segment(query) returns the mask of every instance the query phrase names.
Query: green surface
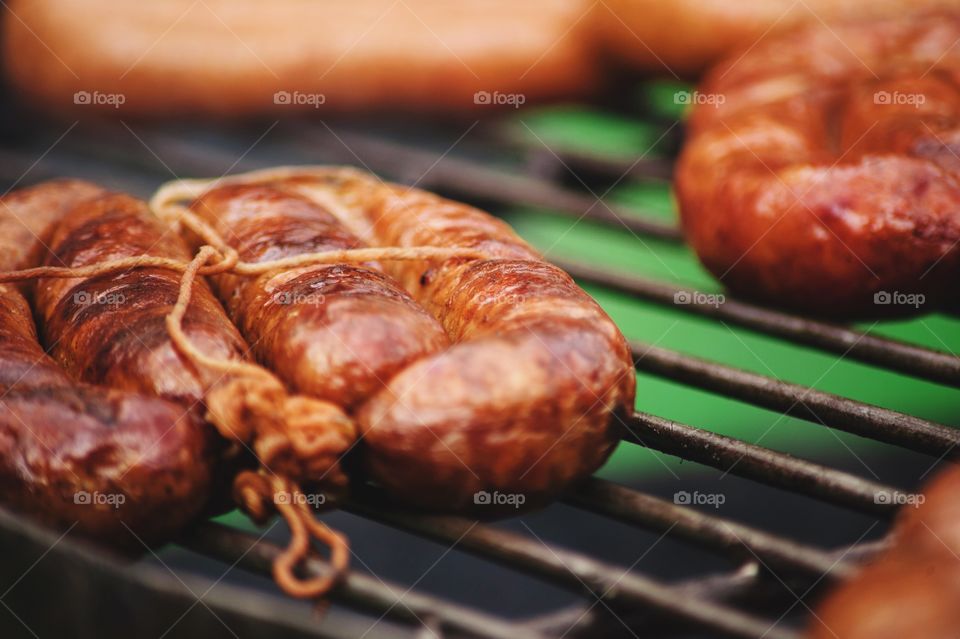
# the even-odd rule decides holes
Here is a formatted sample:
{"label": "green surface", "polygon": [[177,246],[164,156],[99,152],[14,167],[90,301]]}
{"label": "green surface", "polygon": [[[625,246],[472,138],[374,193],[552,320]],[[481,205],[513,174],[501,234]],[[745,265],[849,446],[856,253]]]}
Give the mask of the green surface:
{"label": "green surface", "polygon": [[[601,289],[587,287],[630,338],[792,382],[953,425],[960,423],[960,391],[885,371],[715,321],[700,318]],[[863,439],[643,374],[638,375],[637,409],[801,456],[817,456],[864,454],[879,446]],[[694,255],[684,246],[633,235],[629,231],[551,215],[547,211],[516,210],[507,217],[517,230],[549,257],[579,260],[709,292],[722,290],[715,280],[701,268]],[[551,144],[619,157],[630,150],[644,152],[670,122],[644,125],[567,106],[563,109],[519,113],[522,129],[539,144]],[[925,316],[913,320],[860,325],[864,330],[953,353],[960,352],[960,320],[941,316]],[[668,184],[623,181],[607,195],[607,199],[629,207],[639,215],[674,220],[676,213]],[[619,479],[666,472],[665,466],[675,467],[679,461],[633,445],[622,445],[602,474]],[[681,117],[672,97],[685,86],[666,83],[643,89],[638,97],[657,118]]]}
{"label": "green surface", "polygon": [[631,159],[641,155],[656,155],[658,143],[665,129],[660,123],[650,123],[572,106],[552,106],[539,108],[521,113],[511,125],[513,135],[533,146],[546,146],[555,151],[575,152],[604,155],[617,159]]}

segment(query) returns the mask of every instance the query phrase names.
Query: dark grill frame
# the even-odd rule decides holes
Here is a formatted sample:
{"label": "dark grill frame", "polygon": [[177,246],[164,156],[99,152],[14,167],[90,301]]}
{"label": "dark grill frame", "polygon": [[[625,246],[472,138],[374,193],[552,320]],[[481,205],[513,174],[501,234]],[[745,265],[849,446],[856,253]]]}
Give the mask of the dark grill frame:
{"label": "dark grill frame", "polygon": [[[604,603],[596,608],[579,607],[520,623],[507,620],[355,572],[333,594],[334,601],[413,625],[426,624],[436,635],[518,639],[551,636],[573,627],[566,636],[602,636],[610,621],[605,606],[645,629],[679,627],[733,637],[799,638],[797,631],[771,626],[762,613],[767,584],[773,576],[791,591],[799,592],[848,576],[858,562],[883,546],[883,542],[827,551],[593,477],[563,497],[567,504],[706,548],[742,562],[739,570],[680,583],[667,583],[631,572],[621,578],[622,569],[578,552],[548,546],[523,535],[456,517],[417,514],[394,508],[371,487],[361,487],[344,510],[447,544],[459,540],[459,548],[539,577]],[[615,177],[627,172],[643,179],[669,179],[670,167],[660,160],[644,160],[631,168],[573,153],[557,155],[552,169],[534,162],[523,175],[493,168],[482,160],[449,157],[377,137],[335,133],[327,124],[303,121],[281,126],[287,152],[282,163],[359,163],[387,178],[433,190],[471,202],[537,206],[668,241],[682,241],[677,227],[612,208],[562,184],[562,174],[572,166]],[[960,441],[960,430],[662,348],[634,343],[636,369],[759,406],[939,458],[950,455]],[[15,143],[0,153],[0,172],[7,184],[20,181],[24,168],[31,167],[29,181],[64,175],[125,181],[138,194],[172,176],[158,173],[158,163],[180,176],[214,176],[229,166],[235,172],[282,162],[250,162],[183,132],[163,131],[140,135],[127,125],[98,123],[62,140],[56,152],[37,161]],[[960,388],[960,357],[731,299],[719,306],[703,304],[673,305],[674,295],[688,289],[573,262],[556,262],[578,279],[694,315],[724,322],[924,380]],[[638,412],[629,421],[624,445],[640,445],[822,501],[883,518],[891,518],[898,507],[877,497],[896,488],[693,426]],[[154,566],[124,565],[94,549],[67,540],[49,549],[56,536],[0,510],[0,541],[29,555],[50,552],[91,586],[113,592],[127,587],[145,590],[149,604],[163,607],[192,599],[183,590],[158,581]],[[183,547],[260,575],[270,575],[270,564],[281,548],[248,533],[205,521],[178,541]],[[338,636],[334,627],[297,625],[285,620],[283,598],[257,594],[271,610],[247,610],[222,596],[211,597],[209,607],[253,632],[284,630],[286,636]],[[310,559],[306,572],[322,575],[329,568],[323,560]],[[14,567],[7,567],[0,575],[18,580]],[[39,574],[38,581],[47,584],[56,576]],[[78,159],[96,157],[90,165]]]}

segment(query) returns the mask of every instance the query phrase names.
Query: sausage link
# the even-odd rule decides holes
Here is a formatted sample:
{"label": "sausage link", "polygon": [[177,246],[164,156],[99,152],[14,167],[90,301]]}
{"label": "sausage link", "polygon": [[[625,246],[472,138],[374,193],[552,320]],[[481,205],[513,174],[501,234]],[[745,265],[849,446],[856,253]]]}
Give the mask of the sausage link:
{"label": "sausage link", "polygon": [[[211,278],[230,315],[251,344],[257,358],[297,390],[351,409],[378,391],[395,373],[422,357],[447,346],[448,340],[439,323],[412,300],[410,296],[374,265],[321,265],[264,274],[255,278],[224,274]],[[210,190],[193,204],[193,210],[214,227],[237,250],[242,260],[254,263],[319,251],[358,248],[362,243],[330,213],[303,196],[269,185],[229,185]]]}
{"label": "sausage link", "polygon": [[759,43],[741,55],[733,55],[708,74],[698,91],[712,102],[693,106],[686,142],[677,164],[676,193],[686,237],[704,265],[736,294],[805,313],[846,318],[914,314],[956,300],[956,279],[960,269],[960,196],[958,148],[960,141],[960,54],[954,46],[960,34],[960,12],[906,19],[844,24],[829,29],[818,23]]}
{"label": "sausage link", "polygon": [[[0,499],[5,505],[28,514],[49,525],[72,530],[93,539],[128,549],[141,549],[140,541],[160,544],[200,513],[209,491],[210,466],[201,462],[207,452],[201,422],[177,403],[136,393],[79,383],[69,377],[40,346],[28,303],[16,286],[0,284]],[[52,182],[4,196],[0,210],[0,270],[16,270],[36,265],[54,223],[76,204],[102,191],[96,186],[80,182]]]}
{"label": "sausage link", "polygon": [[910,498],[903,506],[892,534],[892,544],[851,580],[843,584],[825,600],[810,623],[809,636],[813,639],[901,639],[910,637],[932,639],[955,637],[960,626],[960,568],[956,559],[960,551],[960,501],[956,498],[960,485],[960,469],[952,465],[936,477],[923,491],[924,499]]}
{"label": "sausage link", "polygon": [[[180,274],[160,268],[140,268],[86,278],[43,279],[36,282],[36,307],[42,340],[55,360],[69,372],[84,381],[168,398],[200,411],[204,388],[220,380],[221,374],[198,371],[173,347],[164,320],[176,302],[180,286]],[[188,261],[191,256],[181,238],[154,217],[143,202],[124,194],[109,193],[77,205],[55,229],[45,265],[79,267],[127,257],[142,256],[164,257]],[[247,347],[204,281],[198,281],[184,320],[184,329],[189,339],[211,357],[241,359]]]}
{"label": "sausage link", "polygon": [[428,507],[492,512],[479,491],[522,494],[528,506],[545,502],[572,482],[596,470],[606,459],[619,441],[621,417],[633,409],[635,378],[628,344],[610,318],[566,273],[544,261],[505,224],[482,211],[423,192],[382,184],[368,176],[350,170],[331,170],[319,176],[288,179],[287,184],[328,207],[371,246],[423,246],[476,248],[493,256],[484,260],[451,260],[437,266],[419,262],[395,262],[387,267],[413,297],[438,318],[455,344],[450,348],[409,365],[358,411],[357,418],[364,433],[367,467],[375,479],[400,498]]}

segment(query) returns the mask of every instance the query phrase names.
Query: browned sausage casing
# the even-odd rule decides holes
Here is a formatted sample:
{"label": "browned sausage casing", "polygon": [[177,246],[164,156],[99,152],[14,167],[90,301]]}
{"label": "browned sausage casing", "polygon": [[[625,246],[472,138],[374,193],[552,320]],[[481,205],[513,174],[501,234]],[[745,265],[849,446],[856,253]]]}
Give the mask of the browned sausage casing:
{"label": "browned sausage casing", "polygon": [[[222,374],[199,371],[173,347],[164,320],[175,303],[180,289],[180,273],[158,268],[137,268],[122,272],[84,278],[39,280],[36,286],[36,307],[42,338],[54,358],[68,371],[87,382],[156,395],[179,401],[189,409],[200,412],[204,387],[222,379]],[[50,241],[46,265],[77,267],[128,257],[151,256],[189,261],[191,256],[181,238],[151,214],[143,202],[121,193],[109,193],[75,206],[59,225]],[[246,346],[206,283],[198,280],[184,322],[184,330],[192,342],[211,357],[242,359]]]}
{"label": "browned sausage casing", "polygon": [[[40,347],[28,304],[16,287],[0,284],[0,470],[0,498],[6,506],[28,513],[47,524],[120,546],[139,550],[141,543],[128,532],[128,528],[146,543],[161,542],[179,530],[203,509],[210,481],[210,466],[201,462],[207,452],[200,421],[179,404],[135,393],[79,383],[69,377]],[[49,240],[51,225],[74,205],[101,192],[99,188],[82,182],[53,182],[5,196],[0,211],[0,269],[11,270],[35,265],[45,242]]]}
{"label": "browned sausage casing", "polygon": [[686,235],[704,264],[737,294],[811,313],[839,316],[902,314],[933,309],[945,299],[956,299],[956,280],[960,271],[960,165],[956,151],[960,138],[960,51],[954,45],[960,34],[960,15],[946,14],[929,17],[845,25],[829,29],[820,25],[765,40],[741,56],[735,55],[711,72],[701,87],[689,124],[688,139],[677,168],[676,189]]}
{"label": "browned sausage casing", "polygon": [[[233,319],[248,339],[257,358],[297,390],[351,409],[381,389],[394,374],[416,360],[449,344],[442,327],[392,280],[381,273],[375,265],[319,265],[249,277],[226,274],[212,278],[216,289]],[[271,185],[233,185],[214,188],[193,204],[193,210],[207,220],[239,253],[241,260],[254,263],[327,250],[356,248],[362,244],[332,214],[302,196]]]}
{"label": "browned sausage casing", "polygon": [[960,468],[952,467],[939,475],[924,490],[925,501],[918,506],[904,505],[893,532],[893,545],[870,563],[861,573],[832,593],[817,611],[817,617],[811,621],[809,636],[814,639],[949,639],[956,637],[960,624],[960,560],[960,502],[957,497],[960,486]]}
{"label": "browned sausage casing", "polygon": [[407,367],[359,410],[357,418],[364,433],[367,467],[377,481],[404,500],[429,507],[489,512],[499,498],[480,491],[522,495],[527,506],[539,504],[602,465],[620,437],[620,419],[633,408],[635,375],[627,343],[610,318],[566,273],[544,261],[504,223],[476,209],[420,191],[385,185],[356,171],[331,169],[323,176],[288,180],[306,195],[324,203],[365,241],[376,246],[470,247],[488,252],[492,259],[470,261],[452,260],[436,266],[415,262],[395,262],[386,266],[413,296],[441,321],[455,345]]}

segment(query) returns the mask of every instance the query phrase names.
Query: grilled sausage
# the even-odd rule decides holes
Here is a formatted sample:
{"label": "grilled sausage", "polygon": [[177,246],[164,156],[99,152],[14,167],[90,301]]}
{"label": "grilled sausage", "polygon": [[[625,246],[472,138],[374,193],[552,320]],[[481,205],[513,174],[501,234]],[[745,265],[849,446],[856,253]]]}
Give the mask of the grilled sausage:
{"label": "grilled sausage", "polygon": [[[158,543],[168,539],[203,509],[210,482],[210,466],[202,462],[206,453],[202,423],[181,405],[155,397],[80,383],[68,376],[41,348],[27,302],[16,286],[0,284],[0,446],[0,497],[5,505],[31,515],[45,523],[124,548],[141,549],[140,542]],[[14,270],[36,265],[53,223],[74,205],[100,193],[99,187],[73,181],[49,183],[5,196],[0,211],[0,270]]]}
{"label": "grilled sausage", "polygon": [[663,75],[694,77],[722,58],[744,48],[773,37],[786,29],[809,23],[834,23],[852,19],[862,20],[887,17],[901,17],[912,11],[958,7],[957,0],[808,0],[799,3],[793,0],[681,0],[606,0],[594,9],[598,41],[609,52],[637,67]]}
{"label": "grilled sausage", "polygon": [[444,0],[356,0],[342,4],[283,0],[261,3],[209,0],[197,5],[191,0],[169,0],[157,3],[133,3],[116,0],[16,0],[8,4],[10,19],[3,21],[3,62],[7,77],[22,95],[49,110],[163,117],[176,113],[228,116],[327,111],[347,113],[360,109],[404,109],[463,112],[558,96],[586,93],[598,80],[590,50],[584,0],[461,0],[453,4]]}
{"label": "grilled sausage", "polygon": [[[423,356],[447,346],[448,340],[441,326],[390,279],[377,270],[377,266],[319,265],[249,277],[225,273],[211,278],[230,315],[250,342],[257,358],[296,390],[351,409],[378,391],[398,371]],[[333,215],[304,197],[270,185],[228,185],[211,190],[194,203],[192,209],[212,225],[238,252],[242,261],[254,263],[315,252],[360,247],[360,242]]]}
{"label": "grilled sausage", "polygon": [[805,312],[841,317],[914,313],[956,296],[955,282],[960,269],[960,190],[956,149],[960,139],[960,51],[953,45],[960,36],[960,14],[946,14],[910,20],[873,22],[833,28],[811,27],[763,42],[715,68],[700,88],[701,100],[691,114],[688,137],[677,168],[676,189],[686,236],[704,264],[737,294]]}
{"label": "grilled sausage", "polygon": [[599,468],[619,441],[621,418],[633,409],[635,378],[630,352],[621,333],[600,307],[561,270],[545,262],[504,223],[476,209],[420,191],[385,185],[356,171],[330,169],[308,177],[288,179],[285,183],[330,209],[367,243],[377,246],[422,246],[475,248],[492,256],[483,260],[452,260],[439,264],[398,262],[387,265],[390,273],[441,322],[455,345],[408,365],[356,413],[363,435],[365,464],[372,477],[397,497],[425,507],[486,513],[518,506],[540,505],[574,481]]}
{"label": "grilled sausage", "polygon": [[893,545],[851,580],[830,595],[820,608],[810,627],[809,636],[814,639],[949,639],[956,636],[960,623],[960,611],[956,604],[960,597],[960,510],[957,493],[960,488],[960,468],[952,467],[935,478],[924,490],[925,501],[917,507],[905,506],[894,528]]}
{"label": "grilled sausage", "polygon": [[[219,381],[221,374],[198,370],[173,347],[164,320],[175,303],[180,289],[180,273],[160,268],[139,268],[86,278],[43,279],[36,282],[36,307],[42,339],[53,358],[71,373],[86,382],[160,396],[180,402],[192,410],[202,412],[203,389]],[[188,261],[191,257],[184,242],[150,213],[144,202],[123,194],[109,193],[77,205],[57,227],[50,243],[45,265],[79,267],[127,257],[154,256]],[[190,340],[210,356],[222,359],[242,359],[246,350],[243,340],[204,281],[198,281],[183,326]]]}

